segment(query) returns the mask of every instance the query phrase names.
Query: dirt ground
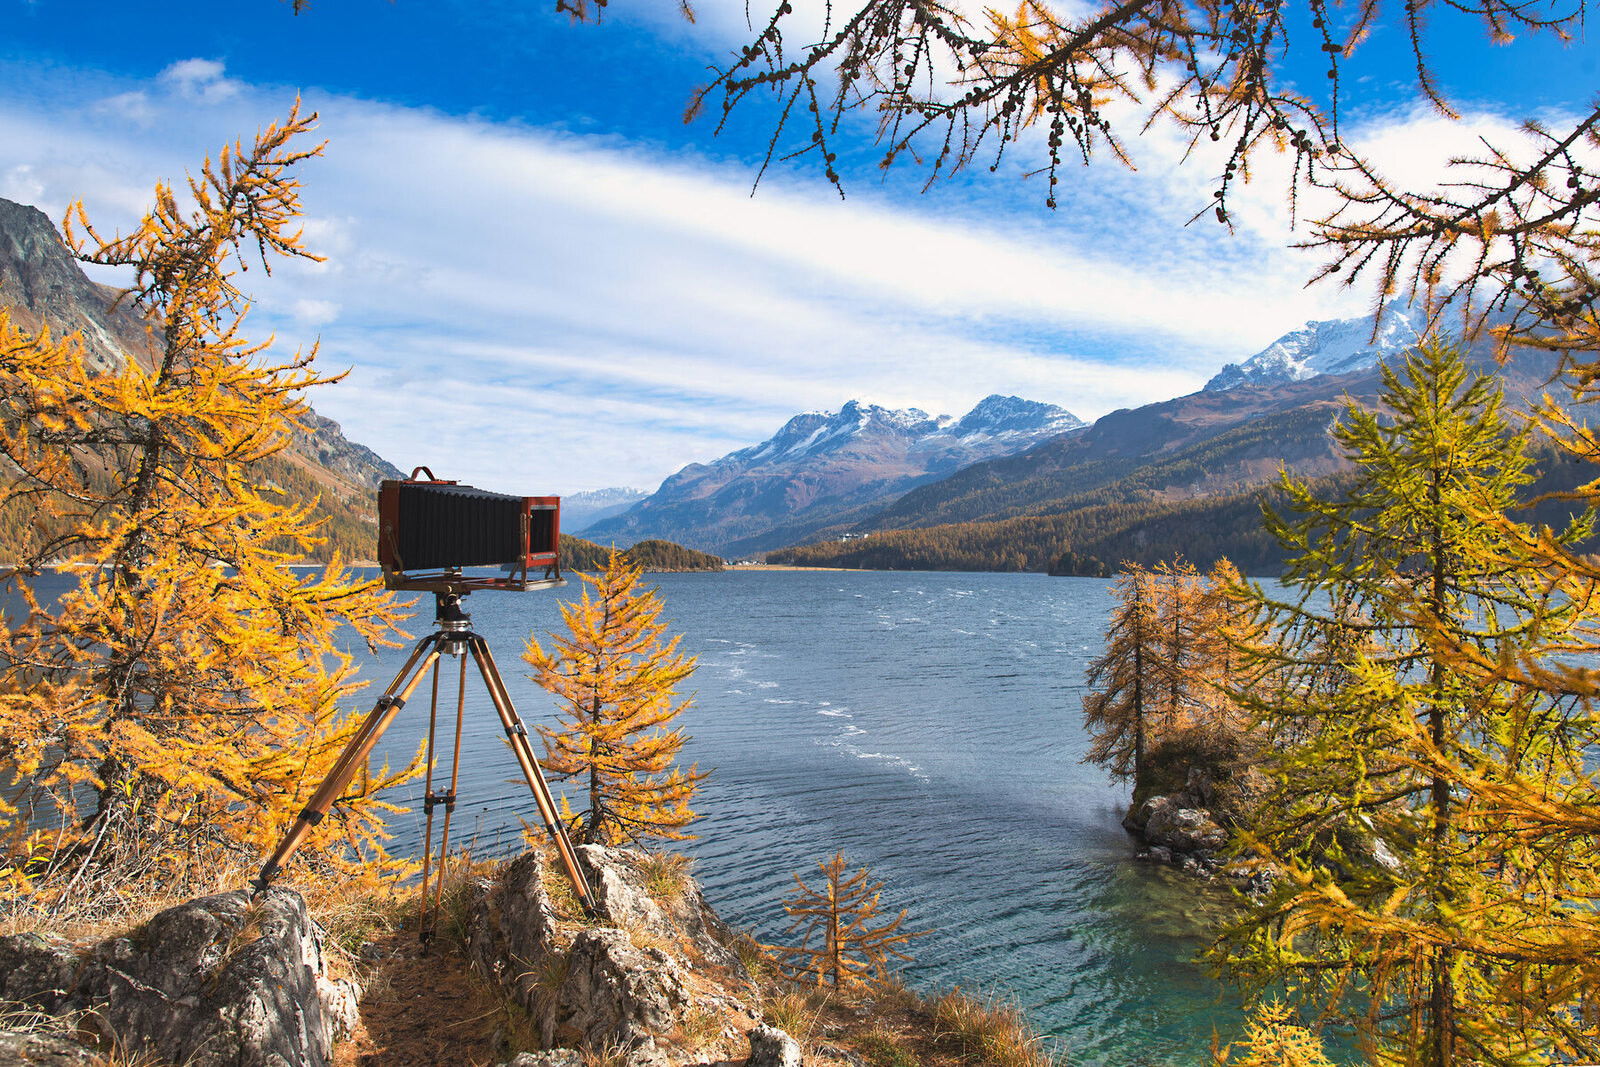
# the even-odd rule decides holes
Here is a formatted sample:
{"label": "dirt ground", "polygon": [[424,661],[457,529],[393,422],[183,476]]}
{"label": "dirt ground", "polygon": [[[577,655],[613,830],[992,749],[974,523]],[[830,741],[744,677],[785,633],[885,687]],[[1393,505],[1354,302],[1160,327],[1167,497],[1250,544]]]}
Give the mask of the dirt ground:
{"label": "dirt ground", "polygon": [[447,939],[437,939],[425,951],[414,930],[399,930],[375,942],[365,974],[365,989],[360,1005],[362,1023],[355,1033],[335,1049],[334,1067],[437,1067],[444,1064],[465,1067],[491,1067],[506,1058],[499,1055],[505,1016],[503,1007],[483,989],[457,950]]}

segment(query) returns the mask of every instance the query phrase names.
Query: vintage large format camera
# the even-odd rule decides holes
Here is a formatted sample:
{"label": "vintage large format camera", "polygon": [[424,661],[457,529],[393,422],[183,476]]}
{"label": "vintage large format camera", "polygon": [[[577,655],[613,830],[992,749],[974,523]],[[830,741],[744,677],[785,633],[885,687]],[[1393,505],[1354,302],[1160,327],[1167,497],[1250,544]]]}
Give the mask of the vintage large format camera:
{"label": "vintage large format camera", "polygon": [[[491,492],[436,478],[427,467],[418,467],[407,480],[384,480],[378,494],[379,527],[378,554],[387,589],[467,592],[476,589],[525,590],[563,584],[559,568],[560,497],[522,497]],[[497,575],[463,575],[464,567],[497,567],[503,572]]]}

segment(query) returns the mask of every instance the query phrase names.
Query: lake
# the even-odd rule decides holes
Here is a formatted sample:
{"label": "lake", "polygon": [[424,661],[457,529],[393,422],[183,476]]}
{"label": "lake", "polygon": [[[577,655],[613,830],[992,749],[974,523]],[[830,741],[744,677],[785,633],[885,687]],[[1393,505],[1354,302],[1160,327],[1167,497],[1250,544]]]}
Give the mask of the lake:
{"label": "lake", "polygon": [[[1081,760],[1087,746],[1079,709],[1085,666],[1098,653],[1110,602],[1107,581],[1024,574],[737,571],[650,576],[684,652],[698,656],[684,757],[712,771],[696,798],[698,838],[684,846],[713,906],[728,922],[778,941],[785,923],[779,902],[793,891],[792,873],[809,877],[837,849],[884,881],[885,910],[908,909],[907,928],[935,931],[915,943],[907,980],[921,988],[953,985],[1015,997],[1041,1030],[1061,1040],[1075,1064],[1129,1066],[1203,1063],[1215,1027],[1229,1035],[1239,1018],[1235,999],[1191,960],[1204,943],[1205,917],[1220,905],[1216,895],[1175,870],[1135,862],[1133,840],[1119,827],[1129,792]],[[470,689],[456,834],[483,855],[515,848],[522,819],[538,820],[482,686]],[[520,654],[527,637],[560,628],[559,602],[577,597],[577,578],[565,590],[476,594],[465,601],[476,630],[487,637],[522,716],[531,723],[551,721],[553,700],[529,681]],[[409,757],[425,727],[425,683],[385,740],[396,762]],[[383,686],[403,659],[403,649],[363,658],[363,673]],[[397,847],[412,848],[421,834],[419,813],[396,820]],[[432,602],[419,602],[414,634],[431,621]]]}

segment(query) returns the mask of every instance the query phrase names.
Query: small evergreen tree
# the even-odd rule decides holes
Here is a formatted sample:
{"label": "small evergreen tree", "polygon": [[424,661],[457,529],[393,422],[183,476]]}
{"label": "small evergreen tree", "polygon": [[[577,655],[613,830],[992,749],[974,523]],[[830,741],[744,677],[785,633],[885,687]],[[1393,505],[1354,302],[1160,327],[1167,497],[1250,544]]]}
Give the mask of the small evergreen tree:
{"label": "small evergreen tree", "polygon": [[867,867],[847,875],[844,855],[838,852],[830,861],[818,863],[824,883],[814,890],[795,873],[796,894],[784,902],[784,910],[793,920],[786,932],[799,935],[799,945],[777,948],[791,977],[845,989],[875,986],[887,978],[890,956],[906,962],[911,959],[902,946],[930,931],[901,931],[906,914],[903,909],[890,921],[878,923],[882,882],[872,882]]}
{"label": "small evergreen tree", "polygon": [[588,805],[575,815],[568,810],[577,837],[587,843],[615,844],[649,838],[680,840],[693,836],[683,830],[696,816],[688,805],[707,772],[674,766],[688,735],[668,725],[691,703],[675,700],[675,689],[694,672],[695,659],[678,654],[679,636],[663,642],[662,604],[653,590],[640,585],[641,570],[613,548],[601,575],[581,574],[585,586],[581,602],[562,605],[568,634],[552,635],[549,651],[531,636],[523,658],[535,669],[534,680],[559,698],[560,729],[539,728],[546,753],[540,764],[558,779],[575,780]]}

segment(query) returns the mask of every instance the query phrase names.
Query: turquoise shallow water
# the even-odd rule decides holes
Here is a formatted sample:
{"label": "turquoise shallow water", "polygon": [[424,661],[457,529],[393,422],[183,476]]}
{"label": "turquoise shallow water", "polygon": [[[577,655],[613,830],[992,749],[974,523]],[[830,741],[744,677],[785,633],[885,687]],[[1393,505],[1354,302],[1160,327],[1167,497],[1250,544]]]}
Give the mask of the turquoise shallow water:
{"label": "turquoise shallow water", "polygon": [[[698,796],[698,839],[686,845],[709,897],[723,918],[774,940],[783,930],[780,900],[792,890],[792,872],[807,872],[838,849],[885,881],[884,905],[909,910],[907,927],[935,931],[916,943],[907,978],[921,987],[960,985],[1014,996],[1042,1030],[1061,1040],[1076,1065],[1201,1064],[1216,1028],[1230,1033],[1238,1012],[1225,990],[1190,961],[1203,944],[1205,912],[1216,904],[1186,876],[1133,861],[1134,844],[1119,826],[1127,791],[1080,761],[1087,744],[1078,719],[1084,667],[1098,651],[1110,602],[1105,581],[1012,574],[737,572],[651,576],[685,651],[699,656],[685,756],[713,772]],[[486,697],[471,691],[459,825],[481,853],[513,847],[521,818],[536,818]],[[566,591],[521,594],[479,593],[466,602],[477,630],[488,638],[525,719],[549,721],[551,700],[527,680],[519,654],[529,633],[559,628],[558,602],[576,595],[576,581]],[[395,726],[389,747],[397,759],[409,754],[423,730],[420,712]],[[389,653],[364,669],[384,682],[398,666],[401,653]],[[421,820],[410,815],[395,825],[401,847],[414,843]]]}

